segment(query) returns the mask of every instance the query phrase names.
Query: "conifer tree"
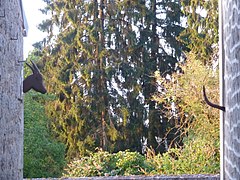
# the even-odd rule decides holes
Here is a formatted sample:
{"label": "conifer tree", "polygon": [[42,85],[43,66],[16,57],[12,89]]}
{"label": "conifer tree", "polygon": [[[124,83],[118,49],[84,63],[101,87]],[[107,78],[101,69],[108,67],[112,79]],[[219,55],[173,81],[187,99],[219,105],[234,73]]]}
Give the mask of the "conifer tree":
{"label": "conifer tree", "polygon": [[143,86],[143,92],[145,100],[145,107],[148,107],[147,114],[148,112],[147,119],[149,121],[147,129],[148,146],[153,147],[156,151],[161,152],[167,151],[166,144],[163,143],[163,140],[172,141],[173,137],[166,137],[166,132],[170,125],[171,126],[165,114],[168,110],[164,108],[164,104],[157,105],[157,103],[151,98],[157,90],[156,85],[156,80],[153,75],[153,74],[157,69],[161,74],[164,78],[167,74],[172,75],[170,74],[176,70],[176,65],[180,59],[182,55],[183,50],[187,50],[185,44],[180,43],[178,39],[179,34],[185,29],[181,25],[182,16],[181,9],[181,5],[179,0],[171,1],[170,0],[162,1],[150,0],[149,3],[149,7],[147,10],[147,12],[145,24],[146,28],[140,30],[141,35],[140,40],[141,44],[144,44],[141,53],[143,53],[142,58],[143,65],[144,69],[144,74],[142,78]]}
{"label": "conifer tree", "polygon": [[[180,1],[168,1],[160,3],[155,0],[130,1],[98,0],[85,1],[75,0],[68,1],[62,0],[55,1],[46,1],[49,5],[41,12],[52,14],[51,18],[43,22],[39,27],[44,31],[48,31],[48,36],[43,43],[42,60],[45,65],[45,71],[47,78],[49,91],[56,95],[56,99],[47,105],[47,111],[52,120],[51,124],[54,132],[67,146],[67,154],[69,158],[85,154],[99,147],[105,150],[116,151],[127,149],[141,151],[144,139],[148,138],[148,145],[155,148],[159,147],[156,137],[163,138],[168,123],[164,116],[164,110],[163,105],[157,106],[151,97],[156,90],[154,72],[159,69],[163,76],[175,70],[175,66],[181,55],[182,45],[178,43],[177,36],[181,32],[180,25]],[[172,12],[176,12],[176,18],[168,18]],[[158,151],[164,151],[163,147]],[[169,7],[174,4],[174,8]]]}
{"label": "conifer tree", "polygon": [[181,38],[183,41],[183,43],[187,43],[189,48],[193,52],[201,58],[205,65],[210,65],[212,64],[211,60],[211,56],[213,53],[214,47],[218,42],[218,1],[216,0],[202,1],[194,0],[188,1],[190,0],[183,0],[185,1],[181,1],[183,9],[184,14],[187,16],[187,27],[181,34]]}

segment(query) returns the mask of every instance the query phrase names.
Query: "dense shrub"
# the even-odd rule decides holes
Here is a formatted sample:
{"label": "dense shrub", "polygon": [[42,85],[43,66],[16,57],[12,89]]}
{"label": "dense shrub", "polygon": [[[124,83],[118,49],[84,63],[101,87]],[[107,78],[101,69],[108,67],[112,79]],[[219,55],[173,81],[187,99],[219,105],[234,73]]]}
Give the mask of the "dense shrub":
{"label": "dense shrub", "polygon": [[121,151],[117,153],[113,153],[111,154],[107,152],[103,151],[99,151],[95,153],[93,153],[87,157],[83,157],[77,160],[75,160],[68,164],[66,171],[64,175],[66,177],[75,177],[98,176],[104,176],[125,175],[137,175],[146,174],[152,171],[153,167],[146,161],[145,157],[137,152]]}
{"label": "dense shrub", "polygon": [[192,142],[188,142],[183,148],[177,149],[178,148],[169,149],[169,151],[161,155],[162,154],[155,155],[150,158],[148,156],[148,160],[155,169],[149,174],[206,174],[215,174],[219,173],[220,167],[219,154],[219,150],[205,140],[200,139],[202,138],[197,138]]}
{"label": "dense shrub", "polygon": [[[156,168],[155,173],[166,174],[184,174],[213,173],[219,173],[220,167],[220,154],[219,121],[219,111],[210,107],[204,102],[202,94],[202,88],[204,84],[207,88],[207,93],[212,102],[217,102],[219,96],[218,83],[218,71],[214,72],[211,67],[204,66],[195,55],[190,53],[186,64],[182,66],[183,74],[173,74],[171,81],[167,81],[156,74],[161,86],[165,88],[164,94],[160,92],[153,98],[159,102],[168,102],[165,104],[170,110],[173,102],[176,104],[177,120],[175,124],[182,132],[183,142],[184,144],[182,148],[178,149],[171,149],[166,153],[162,155],[153,156],[150,158]],[[169,118],[172,114],[169,111]]]}
{"label": "dense shrub", "polygon": [[57,142],[56,140],[52,139],[49,131],[47,127],[47,120],[46,116],[44,112],[44,107],[42,103],[43,101],[47,101],[48,95],[42,95],[35,93],[31,91],[25,95],[24,104],[25,105],[24,110],[24,155],[24,177],[32,178],[35,177],[57,177],[61,175],[63,171],[65,164],[65,146],[61,143]]}

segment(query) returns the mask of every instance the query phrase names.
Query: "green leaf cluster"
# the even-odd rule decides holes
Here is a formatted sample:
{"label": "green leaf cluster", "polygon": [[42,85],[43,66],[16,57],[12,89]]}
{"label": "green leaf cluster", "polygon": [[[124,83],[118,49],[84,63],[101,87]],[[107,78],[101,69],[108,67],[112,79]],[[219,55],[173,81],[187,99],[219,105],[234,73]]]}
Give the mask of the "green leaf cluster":
{"label": "green leaf cluster", "polygon": [[45,102],[53,98],[46,95],[40,95],[31,91],[25,95],[24,104],[24,165],[24,177],[30,178],[43,177],[58,177],[62,174],[65,163],[65,145],[53,139],[47,125],[48,124],[44,106],[43,102]]}
{"label": "green leaf cluster", "polygon": [[[157,93],[153,98],[160,103],[164,101],[170,109],[173,102],[176,106],[175,115],[177,120],[174,124],[181,132],[181,136],[183,136],[183,147],[176,149],[177,148],[170,149],[162,155],[151,156],[152,161],[155,166],[157,166],[155,173],[168,174],[183,174],[188,173],[188,174],[211,173],[219,173],[220,167],[220,153],[219,122],[219,111],[210,107],[204,102],[202,95],[202,88],[204,84],[207,88],[208,92],[207,93],[212,102],[218,102],[219,93],[218,82],[218,71],[212,71],[211,68],[206,68],[194,53],[189,53],[188,58],[185,65],[181,66],[184,73],[180,73],[173,74],[171,81],[167,81],[159,76],[159,73],[155,73],[160,85],[165,88],[164,92]],[[173,114],[169,113],[169,117]],[[172,121],[170,117],[168,121]]]}
{"label": "green leaf cluster", "polygon": [[80,177],[103,176],[107,176],[126,175],[124,176],[131,175],[142,175],[148,173],[153,170],[153,168],[143,155],[142,155],[137,152],[131,152],[127,150],[125,151],[120,151],[117,153],[110,153],[105,151],[99,150],[99,151],[95,153],[91,153],[91,155],[90,156],[82,157],[71,162],[70,162],[65,170],[66,171],[63,176],[66,177]]}
{"label": "green leaf cluster", "polygon": [[173,149],[169,149],[167,153],[156,155],[148,159],[151,164],[155,169],[149,174],[165,174],[169,175],[176,174],[174,175],[187,174],[219,174],[220,170],[219,152],[217,148],[213,147],[206,139],[202,140],[199,136],[193,141],[188,143],[181,149],[177,148]]}

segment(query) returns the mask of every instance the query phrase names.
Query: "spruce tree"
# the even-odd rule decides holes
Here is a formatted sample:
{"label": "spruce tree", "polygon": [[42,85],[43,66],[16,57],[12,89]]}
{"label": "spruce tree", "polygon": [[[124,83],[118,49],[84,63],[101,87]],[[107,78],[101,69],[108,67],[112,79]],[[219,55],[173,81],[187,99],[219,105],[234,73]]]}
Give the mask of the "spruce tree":
{"label": "spruce tree", "polygon": [[[52,14],[51,18],[43,22],[39,27],[44,31],[48,31],[48,36],[42,43],[42,58],[48,83],[48,88],[57,98],[47,105],[47,111],[52,120],[51,124],[54,132],[67,146],[67,157],[72,158],[79,154],[84,155],[98,147],[111,151],[117,151],[126,149],[142,151],[142,143],[147,137],[148,145],[157,149],[159,145],[155,137],[164,138],[168,122],[165,117],[163,105],[158,106],[151,98],[156,91],[156,81],[152,74],[158,69],[163,76],[174,71],[181,54],[182,45],[178,43],[177,36],[183,30],[175,27],[180,27],[180,1],[172,2],[175,8],[171,8],[169,2],[161,3],[155,0],[128,1],[100,0],[83,1],[77,0],[71,1],[57,0],[47,2],[48,6],[41,12]],[[167,18],[172,12],[176,12],[176,18]],[[162,146],[159,151],[165,151]]]}
{"label": "spruce tree", "polygon": [[183,13],[187,16],[187,28],[182,32],[180,37],[183,41],[183,43],[187,43],[190,50],[200,57],[202,61],[206,65],[212,65],[211,59],[211,55],[213,54],[214,47],[218,42],[218,0],[201,1],[195,0],[188,1],[190,0],[181,1],[183,9]]}

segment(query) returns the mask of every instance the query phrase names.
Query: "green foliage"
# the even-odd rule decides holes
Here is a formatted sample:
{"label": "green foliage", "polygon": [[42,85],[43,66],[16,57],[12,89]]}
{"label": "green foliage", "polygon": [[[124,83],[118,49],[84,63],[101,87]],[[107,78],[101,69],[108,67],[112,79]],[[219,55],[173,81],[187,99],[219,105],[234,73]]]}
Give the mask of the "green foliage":
{"label": "green foliage", "polygon": [[210,58],[213,52],[213,45],[218,43],[218,7],[218,0],[198,1],[200,0],[182,0],[181,3],[183,8],[183,12],[187,17],[187,27],[181,34],[180,39],[184,42],[188,44],[189,49],[199,57],[204,64],[212,64]]}
{"label": "green foliage", "polygon": [[167,153],[161,154],[156,155],[148,159],[149,163],[156,168],[149,174],[207,174],[217,174],[220,172],[220,168],[219,149],[213,144],[207,140],[200,137],[196,137],[193,141],[187,142],[182,148],[178,149],[177,148],[169,149]]}
{"label": "green foliage", "polygon": [[24,177],[30,178],[43,177],[56,177],[60,176],[62,171],[65,164],[65,148],[64,144],[58,142],[51,137],[51,134],[48,129],[47,124],[48,124],[43,102],[49,101],[52,97],[48,95],[41,95],[31,91],[25,95],[24,104],[25,108],[24,109]]}
{"label": "green foliage", "polygon": [[[156,72],[156,77],[161,85],[165,89],[165,91],[155,95],[154,99],[160,103],[164,101],[170,110],[173,101],[178,109],[174,111],[177,112],[175,125],[181,132],[181,137],[182,135],[184,145],[178,149],[169,149],[168,152],[162,155],[153,156],[150,159],[153,164],[158,169],[153,173],[176,174],[182,174],[186,173],[190,174],[207,173],[219,173],[220,165],[220,154],[219,146],[220,142],[219,133],[219,115],[218,110],[211,108],[203,101],[202,92],[202,86],[205,85],[208,91],[207,93],[212,102],[217,102],[218,96],[218,73],[213,71],[202,64],[195,54],[189,53],[187,63],[182,66],[183,74],[173,74],[171,81],[167,81],[160,77]],[[172,121],[170,117],[168,121]],[[170,112],[169,117],[172,115]]]}
{"label": "green foliage", "polygon": [[118,175],[137,175],[144,174],[150,171],[152,168],[146,161],[143,155],[142,155],[137,152],[129,152],[127,151],[123,152],[121,151],[119,152],[113,155],[116,155],[117,162],[116,160],[116,166],[118,173]]}
{"label": "green foliage", "polygon": [[[57,98],[48,104],[46,109],[48,116],[51,120],[51,127],[59,139],[67,145],[67,158],[71,159],[79,155],[86,155],[97,147],[112,152],[126,149],[141,152],[142,148],[141,139],[149,138],[148,145],[159,151],[164,151],[162,144],[157,144],[155,137],[165,137],[165,126],[159,123],[159,117],[165,115],[164,108],[155,106],[156,103],[151,101],[151,95],[156,92],[154,73],[158,68],[162,74],[172,73],[185,48],[176,37],[185,29],[181,25],[181,8],[179,0],[173,1],[169,0],[159,3],[155,0],[150,1],[99,1],[92,0],[88,1],[73,1],[57,0],[49,2],[43,13],[49,12],[52,16],[38,27],[43,31],[48,32],[48,36],[42,44],[42,64],[44,64],[44,73],[47,77],[46,82],[49,91],[55,94]],[[54,27],[58,27],[59,33],[55,34]],[[149,119],[149,127],[145,122]]]}
{"label": "green foliage", "polygon": [[153,167],[146,161],[145,157],[137,152],[121,151],[117,153],[113,153],[111,154],[105,151],[99,151],[93,154],[92,152],[90,156],[83,157],[78,160],[75,160],[68,164],[64,177],[77,177],[100,176],[105,176],[126,175],[140,175],[148,173],[153,170]]}

